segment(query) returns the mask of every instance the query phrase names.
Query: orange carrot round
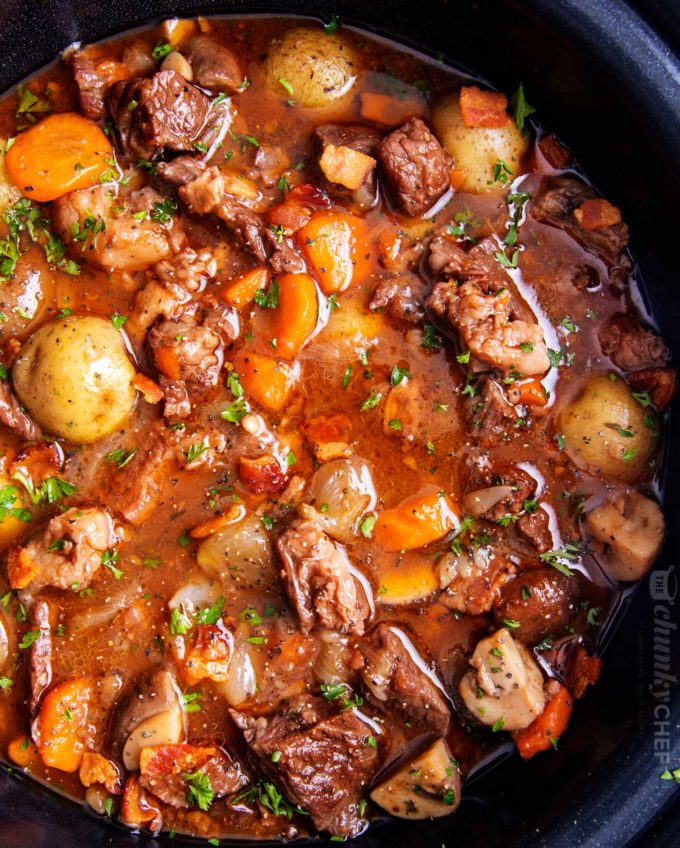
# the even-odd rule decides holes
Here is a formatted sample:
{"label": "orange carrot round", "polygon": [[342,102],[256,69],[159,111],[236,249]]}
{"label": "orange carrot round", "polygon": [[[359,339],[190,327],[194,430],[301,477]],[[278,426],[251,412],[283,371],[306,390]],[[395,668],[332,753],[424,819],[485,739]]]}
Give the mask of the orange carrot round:
{"label": "orange carrot round", "polygon": [[541,381],[535,378],[530,378],[517,383],[512,387],[517,389],[519,393],[519,398],[517,402],[529,406],[546,406],[548,399],[546,391]]}
{"label": "orange carrot round", "polygon": [[297,232],[296,239],[308,264],[326,295],[343,291],[351,285],[354,272],[353,262],[354,240],[352,229],[345,215],[341,213],[321,211],[314,214],[308,223]]}
{"label": "orange carrot round", "polygon": [[273,316],[272,329],[273,336],[276,340],[276,352],[283,359],[293,360],[316,330],[319,311],[319,296],[313,279],[307,274],[288,274],[278,279],[279,295],[279,303]]}
{"label": "orange carrot round", "polygon": [[19,135],[6,155],[6,168],[11,181],[26,196],[41,202],[51,201],[75,190],[94,186],[111,166],[112,149],[109,140],[97,125],[76,113],[58,113],[47,117]]}
{"label": "orange carrot round", "polygon": [[248,271],[239,277],[222,290],[222,297],[229,304],[238,308],[248,305],[252,302],[258,290],[266,288],[269,280],[269,272],[267,268],[262,266],[258,266]]}
{"label": "orange carrot round", "polygon": [[388,551],[409,550],[421,547],[441,538],[457,526],[457,518],[452,505],[445,495],[438,493],[426,494],[410,498],[394,508],[383,511],[378,517],[375,527],[374,536],[377,543]]}
{"label": "orange carrot round", "polygon": [[87,677],[68,680],[56,686],[44,697],[36,722],[34,735],[40,755],[45,765],[67,772],[73,772],[78,769],[84,749],[83,732],[88,719],[89,706],[92,693],[92,679]]}
{"label": "orange carrot round", "polygon": [[548,684],[556,689],[555,693],[546,705],[542,713],[525,729],[512,734],[521,758],[528,759],[542,751],[549,750],[553,745],[553,739],[559,739],[567,728],[572,709],[573,700],[568,690],[556,680]]}
{"label": "orange carrot round", "polygon": [[286,402],[295,381],[295,372],[289,366],[270,357],[251,352],[242,352],[236,359],[234,366],[240,378],[241,383],[248,396],[262,406],[274,411],[280,410]]}

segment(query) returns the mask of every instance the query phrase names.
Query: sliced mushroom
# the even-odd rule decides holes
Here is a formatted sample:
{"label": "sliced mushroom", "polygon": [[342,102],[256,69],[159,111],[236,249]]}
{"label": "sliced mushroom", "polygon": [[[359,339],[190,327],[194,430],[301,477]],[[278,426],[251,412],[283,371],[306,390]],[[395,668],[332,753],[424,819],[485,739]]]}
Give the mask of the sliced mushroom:
{"label": "sliced mushroom", "polygon": [[163,669],[154,672],[134,685],[129,694],[118,707],[112,727],[111,740],[111,749],[113,754],[122,759],[126,769],[133,771],[139,769],[139,759],[141,750],[146,747],[167,744],[176,744],[184,741],[186,735],[185,718],[182,706],[182,696],[174,677],[169,671]]}
{"label": "sliced mushroom", "polygon": [[460,803],[461,780],[456,761],[453,757],[445,739],[441,738],[420,754],[407,760],[374,788],[370,795],[371,799],[389,813],[400,818],[411,819],[437,818],[453,813]]}
{"label": "sliced mushroom", "polygon": [[459,685],[459,692],[468,709],[483,723],[496,729],[517,730],[525,728],[543,711],[545,703],[542,673],[529,652],[521,643],[515,641],[506,628],[501,628],[495,633],[479,642],[470,660],[471,669],[464,674]]}
{"label": "sliced mushroom", "polygon": [[602,564],[612,577],[621,581],[632,581],[640,579],[650,568],[658,555],[662,544],[665,527],[663,513],[656,502],[637,492],[627,491],[619,494],[587,516],[586,526],[592,538],[597,542]]}

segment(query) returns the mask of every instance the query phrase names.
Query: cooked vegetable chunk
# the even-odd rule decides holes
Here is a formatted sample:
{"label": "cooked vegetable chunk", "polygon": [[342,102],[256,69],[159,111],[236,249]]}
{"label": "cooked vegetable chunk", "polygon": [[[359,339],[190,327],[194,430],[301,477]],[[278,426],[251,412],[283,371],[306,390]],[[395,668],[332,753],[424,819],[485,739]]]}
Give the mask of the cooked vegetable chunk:
{"label": "cooked vegetable chunk", "polygon": [[132,383],[135,370],[128,356],[122,336],[111,321],[94,315],[73,315],[44,325],[25,342],[13,367],[13,380],[18,396],[38,422],[47,430],[75,444],[94,442],[112,432],[124,422],[134,407],[135,393]]}

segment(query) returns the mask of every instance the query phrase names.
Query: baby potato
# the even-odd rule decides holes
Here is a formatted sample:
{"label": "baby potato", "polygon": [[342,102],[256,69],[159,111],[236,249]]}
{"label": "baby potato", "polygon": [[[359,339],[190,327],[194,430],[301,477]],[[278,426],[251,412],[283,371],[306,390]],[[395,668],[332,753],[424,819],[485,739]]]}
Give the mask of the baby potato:
{"label": "baby potato", "polygon": [[45,324],[29,337],[22,347],[13,367],[13,383],[18,397],[36,421],[48,431],[76,444],[93,442],[115,431],[128,416],[135,404],[135,391],[131,382],[136,372],[127,354],[122,336],[109,320],[91,315],[71,315],[65,318]]}
{"label": "baby potato", "polygon": [[608,478],[632,483],[643,475],[654,448],[654,434],[645,423],[645,413],[641,406],[633,397],[626,383],[619,378],[612,380],[609,376],[601,375],[591,379],[578,397],[559,412],[558,427],[564,439],[566,452],[576,465],[594,475],[603,475]]}
{"label": "baby potato", "polygon": [[512,174],[519,175],[522,171],[522,160],[528,148],[528,142],[512,119],[506,126],[497,128],[469,127],[464,124],[461,115],[458,91],[445,95],[432,109],[432,122],[435,134],[442,145],[454,157],[454,165],[463,175],[459,190],[476,193],[482,193],[499,186],[493,182],[494,167],[499,160],[505,163]]}
{"label": "baby potato", "polygon": [[293,99],[301,106],[315,108],[328,106],[347,94],[355,83],[357,71],[357,60],[352,50],[340,35],[326,34],[320,28],[300,27],[288,31],[272,43],[265,69],[267,84],[274,93]]}

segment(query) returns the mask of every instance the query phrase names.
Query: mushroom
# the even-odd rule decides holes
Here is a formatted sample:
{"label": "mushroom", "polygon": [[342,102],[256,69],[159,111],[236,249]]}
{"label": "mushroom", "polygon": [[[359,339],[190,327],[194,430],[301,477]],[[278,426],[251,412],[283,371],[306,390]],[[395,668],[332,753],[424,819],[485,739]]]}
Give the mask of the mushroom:
{"label": "mushroom", "polygon": [[529,652],[521,643],[515,641],[507,629],[503,628],[479,642],[470,660],[471,669],[466,672],[459,683],[459,693],[470,712],[483,723],[497,730],[503,729],[508,731],[524,729],[543,711],[545,703],[542,673]]}
{"label": "mushroom", "polygon": [[2,670],[7,663],[10,655],[9,636],[9,631],[7,622],[3,613],[0,610],[0,670]]}
{"label": "mushroom", "polygon": [[141,750],[146,747],[168,744],[177,744],[184,741],[186,733],[184,713],[182,707],[182,696],[174,677],[169,671],[162,669],[152,673],[135,684],[125,699],[120,703],[113,721],[110,739],[110,746],[113,754],[121,758],[126,768],[130,771],[138,770]]}
{"label": "mushroom", "polygon": [[661,548],[664,532],[664,519],[662,511],[656,502],[638,492],[626,491],[619,493],[587,516],[586,526],[591,536],[596,542],[603,566],[612,577],[621,581],[632,581],[640,579],[651,567]]}
{"label": "mushroom", "polygon": [[371,799],[389,813],[400,818],[411,819],[421,819],[442,817],[455,811],[460,802],[460,792],[461,780],[457,764],[444,738],[440,738],[419,755],[408,759],[374,788],[370,794]]}

